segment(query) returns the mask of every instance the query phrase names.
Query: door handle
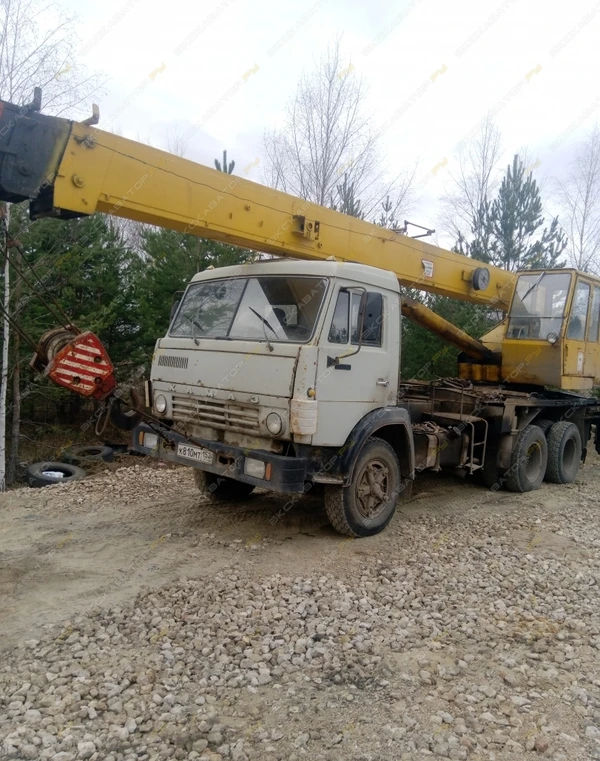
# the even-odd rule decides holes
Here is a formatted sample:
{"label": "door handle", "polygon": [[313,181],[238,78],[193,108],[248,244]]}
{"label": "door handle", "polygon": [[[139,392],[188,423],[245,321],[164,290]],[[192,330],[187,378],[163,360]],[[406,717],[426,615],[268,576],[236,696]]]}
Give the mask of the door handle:
{"label": "door handle", "polygon": [[376,385],[385,387],[389,386],[389,381],[384,379],[379,379],[376,381]]}

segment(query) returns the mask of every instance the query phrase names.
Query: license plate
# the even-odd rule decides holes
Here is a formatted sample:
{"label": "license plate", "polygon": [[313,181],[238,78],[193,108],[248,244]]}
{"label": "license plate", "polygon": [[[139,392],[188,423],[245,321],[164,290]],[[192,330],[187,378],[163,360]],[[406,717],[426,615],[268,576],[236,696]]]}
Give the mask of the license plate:
{"label": "license plate", "polygon": [[178,443],[177,448],[177,455],[181,457],[195,461],[209,464],[213,463],[214,456],[213,452],[204,448],[181,443]]}

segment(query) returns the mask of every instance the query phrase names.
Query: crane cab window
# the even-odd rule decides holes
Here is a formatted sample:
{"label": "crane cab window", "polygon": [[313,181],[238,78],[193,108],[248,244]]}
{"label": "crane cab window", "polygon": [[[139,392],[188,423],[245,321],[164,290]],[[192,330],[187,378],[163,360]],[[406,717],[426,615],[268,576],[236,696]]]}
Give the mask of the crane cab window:
{"label": "crane cab window", "polygon": [[590,294],[590,285],[583,281],[578,281],[573,299],[567,333],[567,338],[584,341],[585,340],[586,330],[586,324]]}
{"label": "crane cab window", "polygon": [[597,342],[598,338],[598,333],[600,313],[600,286],[595,286],[593,289],[589,323],[587,337],[588,342]]}
{"label": "crane cab window", "polygon": [[519,275],[509,315],[507,337],[513,339],[547,339],[549,335],[555,334],[557,338],[561,332],[571,280],[571,274],[563,272],[545,272],[541,273],[524,273]]}
{"label": "crane cab window", "polygon": [[[345,290],[340,290],[337,300],[331,324],[328,338],[331,343],[347,344],[350,336],[352,344],[358,345],[359,331],[360,307],[362,292],[352,292]],[[383,298],[381,294],[376,292],[367,292],[367,297],[361,344],[367,346],[382,346],[383,309]]]}

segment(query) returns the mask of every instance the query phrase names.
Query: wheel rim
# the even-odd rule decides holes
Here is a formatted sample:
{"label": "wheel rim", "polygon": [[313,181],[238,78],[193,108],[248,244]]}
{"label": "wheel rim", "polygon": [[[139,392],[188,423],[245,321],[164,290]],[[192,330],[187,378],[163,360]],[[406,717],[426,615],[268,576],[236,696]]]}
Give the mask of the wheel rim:
{"label": "wheel rim", "polygon": [[374,459],[367,462],[363,467],[357,479],[356,493],[358,510],[364,518],[373,519],[383,512],[389,502],[390,476],[388,465],[382,459]]}
{"label": "wheel rim", "polygon": [[542,448],[538,442],[534,442],[528,449],[526,455],[525,472],[528,479],[534,482],[540,473],[542,462]]}

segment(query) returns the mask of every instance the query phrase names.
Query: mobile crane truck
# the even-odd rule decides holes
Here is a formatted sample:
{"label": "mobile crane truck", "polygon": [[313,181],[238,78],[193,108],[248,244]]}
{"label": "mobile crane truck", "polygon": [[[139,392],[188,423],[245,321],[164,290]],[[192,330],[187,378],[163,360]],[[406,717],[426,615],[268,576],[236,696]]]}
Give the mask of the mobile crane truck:
{"label": "mobile crane truck", "polygon": [[[599,401],[587,394],[600,378],[600,279],[571,269],[511,273],[238,177],[222,173],[152,147],[95,128],[99,113],[82,123],[42,114],[39,96],[29,107],[0,102],[0,199],[10,202],[29,201],[31,219],[52,216],[66,219],[101,212],[249,248],[278,258],[205,271],[195,275],[174,312],[166,335],[157,341],[144,404],[135,398],[128,410],[117,388],[110,359],[96,335],[56,328],[41,339],[33,365],[57,383],[103,404],[114,423],[132,431],[136,451],[194,468],[198,489],[212,501],[246,498],[256,486],[298,495],[315,483],[324,485],[326,511],[331,524],[342,534],[363,537],[384,530],[420,471],[445,469],[480,474],[486,485],[522,493],[539,488],[543,480],[564,484],[574,481],[600,413]],[[457,379],[405,382],[400,377],[401,314],[428,327],[460,349]],[[418,303],[402,296],[402,286],[460,299],[507,314],[503,322],[478,341]]]}

